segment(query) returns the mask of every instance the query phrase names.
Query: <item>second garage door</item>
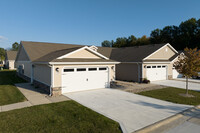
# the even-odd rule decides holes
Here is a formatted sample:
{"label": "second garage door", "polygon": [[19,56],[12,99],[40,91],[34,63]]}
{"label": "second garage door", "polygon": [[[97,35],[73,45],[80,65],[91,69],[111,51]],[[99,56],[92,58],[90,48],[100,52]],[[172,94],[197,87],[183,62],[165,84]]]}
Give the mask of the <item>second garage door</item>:
{"label": "second garage door", "polygon": [[147,66],[146,69],[146,73],[147,79],[151,81],[162,80],[166,80],[167,78],[167,71],[166,66],[162,65],[163,66],[159,65],[157,66],[153,65],[155,66]]}
{"label": "second garage door", "polygon": [[101,88],[105,88],[109,87],[108,72],[108,67],[86,67],[88,68],[83,67],[81,68],[67,68],[63,69],[62,80],[62,93],[65,93],[79,91],[96,89]]}

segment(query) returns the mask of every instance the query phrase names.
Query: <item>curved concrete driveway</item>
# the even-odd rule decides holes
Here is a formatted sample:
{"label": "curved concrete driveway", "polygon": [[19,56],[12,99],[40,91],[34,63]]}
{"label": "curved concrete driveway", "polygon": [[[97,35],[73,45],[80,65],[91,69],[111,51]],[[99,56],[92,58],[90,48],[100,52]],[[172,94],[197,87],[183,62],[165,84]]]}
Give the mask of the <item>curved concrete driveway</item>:
{"label": "curved concrete driveway", "polygon": [[86,91],[71,93],[63,94],[66,96],[91,109],[112,119],[120,123],[120,124],[122,128],[123,132],[127,132],[129,133],[145,127],[159,121],[169,117],[178,113],[191,107],[191,106],[176,104],[155,99],[135,94],[112,89],[97,89],[99,90]]}

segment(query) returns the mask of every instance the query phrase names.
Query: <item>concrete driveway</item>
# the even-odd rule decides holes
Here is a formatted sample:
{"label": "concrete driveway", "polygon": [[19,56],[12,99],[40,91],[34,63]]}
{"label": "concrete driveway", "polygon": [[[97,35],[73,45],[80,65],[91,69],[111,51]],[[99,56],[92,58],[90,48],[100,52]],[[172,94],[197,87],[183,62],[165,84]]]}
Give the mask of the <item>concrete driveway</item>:
{"label": "concrete driveway", "polygon": [[[153,81],[150,83],[154,84],[166,86],[173,87],[181,88],[185,89],[186,87],[186,82],[182,80],[183,81],[171,80],[163,80],[161,81]],[[189,89],[191,90],[200,91],[200,83],[189,82]]]}
{"label": "concrete driveway", "polygon": [[120,123],[123,132],[127,132],[129,133],[145,127],[159,121],[169,117],[178,113],[191,107],[193,106],[191,106],[176,104],[155,99],[135,94],[122,91],[113,89],[96,89],[98,90],[86,91],[71,93],[63,94],[66,96],[91,109]]}

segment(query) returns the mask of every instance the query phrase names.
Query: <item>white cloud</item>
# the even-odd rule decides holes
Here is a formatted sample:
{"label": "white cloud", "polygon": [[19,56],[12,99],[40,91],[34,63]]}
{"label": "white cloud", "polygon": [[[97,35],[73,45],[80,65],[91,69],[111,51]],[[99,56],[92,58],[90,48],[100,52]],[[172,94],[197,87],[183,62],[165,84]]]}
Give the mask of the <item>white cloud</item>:
{"label": "white cloud", "polygon": [[9,39],[3,36],[0,36],[0,41],[4,41]]}

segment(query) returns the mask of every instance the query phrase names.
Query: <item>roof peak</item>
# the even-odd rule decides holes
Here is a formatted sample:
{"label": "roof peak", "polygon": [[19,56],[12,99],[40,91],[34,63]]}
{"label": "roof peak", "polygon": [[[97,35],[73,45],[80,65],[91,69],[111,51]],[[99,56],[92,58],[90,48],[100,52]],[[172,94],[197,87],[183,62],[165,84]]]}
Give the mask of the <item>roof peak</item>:
{"label": "roof peak", "polygon": [[[79,44],[73,44],[59,43],[45,42],[29,41],[20,41],[21,44],[34,44],[39,45],[43,44],[54,45],[70,45],[81,46],[85,46],[87,45]],[[88,44],[87,46],[89,46]],[[92,46],[92,45],[91,44],[91,46]]]}

